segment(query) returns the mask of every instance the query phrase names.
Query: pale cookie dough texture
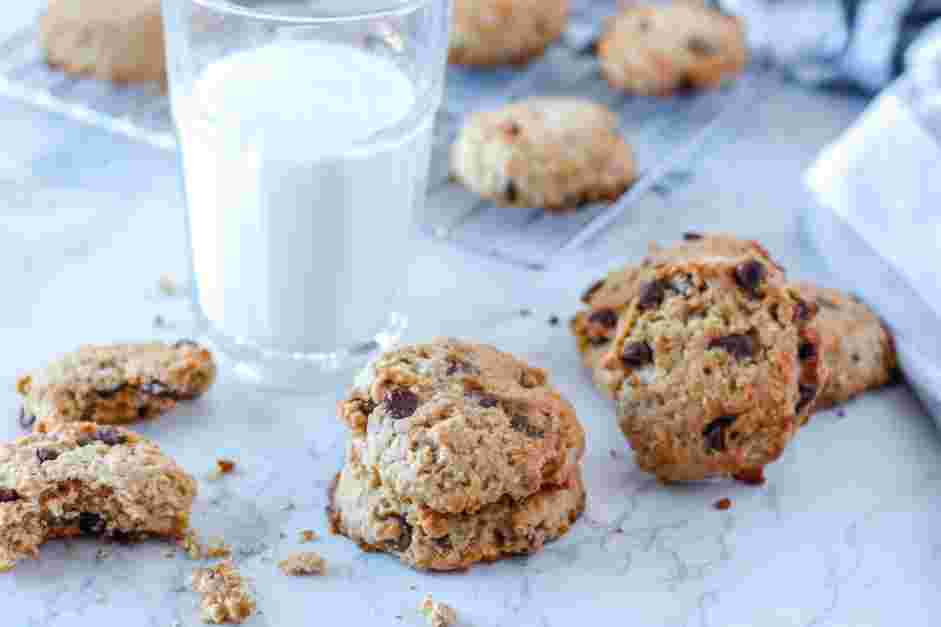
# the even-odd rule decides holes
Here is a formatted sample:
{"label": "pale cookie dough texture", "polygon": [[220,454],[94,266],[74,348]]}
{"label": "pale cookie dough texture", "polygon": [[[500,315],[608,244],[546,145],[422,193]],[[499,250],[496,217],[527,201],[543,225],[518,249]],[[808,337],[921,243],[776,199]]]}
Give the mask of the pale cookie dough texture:
{"label": "pale cookie dough texture", "polygon": [[105,424],[119,424],[156,416],[173,408],[178,401],[194,399],[204,393],[216,378],[216,365],[210,352],[194,342],[184,340],[171,345],[162,343],[124,344],[105,346],[84,346],[56,360],[42,369],[17,379],[17,390],[23,397],[21,420],[23,426],[83,421]]}
{"label": "pale cookie dough texture", "polygon": [[361,376],[348,398],[340,403],[339,412],[351,431],[345,461],[333,490],[329,509],[333,530],[355,540],[365,550],[393,553],[406,563],[420,569],[453,570],[515,554],[540,551],[544,543],[565,533],[584,509],[585,497],[579,466],[584,450],[584,433],[572,407],[549,385],[546,373],[492,347],[442,338],[431,343],[406,347],[386,353]]}
{"label": "pale cookie dough texture", "polygon": [[163,30],[160,11],[160,0],[49,0],[46,11],[39,19],[39,36],[48,64],[71,74],[88,75],[98,79],[124,83],[152,81],[165,81],[166,71]]}
{"label": "pale cookie dough texture", "polygon": [[202,620],[207,623],[216,624],[228,623],[241,624],[255,612],[256,604],[249,592],[243,578],[229,559],[214,566],[199,569],[192,575],[191,588],[201,596],[200,606]]}
{"label": "pale cookie dough texture", "polygon": [[452,14],[452,25],[449,44],[449,62],[457,65],[490,66],[508,64],[520,65],[542,55],[547,47],[559,38],[567,23],[568,0],[454,0]]}
{"label": "pale cookie dough texture", "polygon": [[197,492],[196,482],[153,443],[127,430],[116,427],[103,427],[90,423],[71,423],[47,432],[44,428],[12,443],[0,444],[0,569],[10,569],[19,560],[38,557],[39,548],[46,540],[83,535],[108,537],[120,541],[130,541],[152,536],[179,540],[186,535],[192,503]]}
{"label": "pale cookie dough texture", "polygon": [[742,73],[747,62],[747,46],[744,25],[739,18],[724,14],[700,2],[679,0],[674,2],[660,5],[639,4],[630,6],[610,22],[598,45],[602,73],[612,87],[636,94],[665,96],[683,88],[715,88],[726,79]]}
{"label": "pale cookie dough texture", "polygon": [[778,458],[800,425],[806,422],[826,378],[826,369],[819,357],[819,340],[811,324],[816,309],[784,281],[784,274],[759,244],[726,236],[690,236],[690,240],[669,249],[654,249],[641,265],[617,271],[590,288],[584,299],[590,308],[578,314],[571,324],[581,352],[598,385],[617,400],[619,424],[632,445],[638,466],[666,481],[683,481],[730,475],[746,479],[760,477],[764,466]]}
{"label": "pale cookie dough texture", "polygon": [[818,404],[822,407],[828,407],[844,402],[861,393],[887,384],[894,379],[897,365],[893,339],[879,317],[863,303],[849,295],[834,289],[818,287],[808,283],[799,283],[797,288],[804,299],[816,305],[819,311],[812,324],[820,338],[821,357],[830,373]]}
{"label": "pale cookie dough texture", "polygon": [[617,117],[604,106],[588,101],[569,98],[531,98],[493,111],[477,112],[469,117],[451,149],[451,168],[453,175],[471,190],[501,206],[535,208],[557,211],[571,210],[586,202],[616,200],[638,176],[631,149],[619,131]]}

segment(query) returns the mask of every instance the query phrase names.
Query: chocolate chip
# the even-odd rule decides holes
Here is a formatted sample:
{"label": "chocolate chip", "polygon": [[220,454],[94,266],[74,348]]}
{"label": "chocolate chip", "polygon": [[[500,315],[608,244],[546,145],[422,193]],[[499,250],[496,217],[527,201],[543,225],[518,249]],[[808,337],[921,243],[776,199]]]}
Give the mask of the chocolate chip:
{"label": "chocolate chip", "polygon": [[89,535],[102,533],[105,528],[104,522],[99,514],[88,512],[81,512],[79,515],[79,528],[82,533]]}
{"label": "chocolate chip", "polygon": [[516,121],[511,121],[505,128],[506,134],[510,137],[516,137],[521,133],[522,129],[520,125]]}
{"label": "chocolate chip", "polygon": [[407,389],[403,388],[398,388],[386,393],[384,401],[388,414],[394,419],[404,419],[414,414],[417,409],[419,403],[419,399],[414,393]]}
{"label": "chocolate chip", "polygon": [[450,536],[446,535],[441,537],[433,539],[434,544],[439,548],[445,551],[450,551],[453,547],[452,542]]}
{"label": "chocolate chip", "polygon": [[581,301],[586,304],[590,304],[591,297],[599,290],[603,287],[605,283],[605,279],[601,279],[596,281],[588,287],[586,291],[581,295]]}
{"label": "chocolate chip", "polygon": [[815,344],[809,342],[805,342],[800,345],[798,351],[798,355],[800,360],[806,360],[814,358],[817,356],[817,348]]}
{"label": "chocolate chip", "polygon": [[459,371],[463,372],[466,367],[466,363],[453,360],[449,360],[448,365],[446,371],[446,376],[452,376],[459,372]]}
{"label": "chocolate chip", "polygon": [[544,437],[544,431],[530,424],[528,417],[521,415],[514,415],[511,419],[511,427],[518,432],[523,433],[530,437],[536,438],[540,438]]}
{"label": "chocolate chip", "polygon": [[518,200],[518,189],[514,181],[511,178],[506,184],[504,191],[504,196],[508,202],[513,203]]}
{"label": "chocolate chip", "polygon": [[0,503],[4,503],[15,502],[21,498],[18,492],[14,489],[4,488],[0,488]]}
{"label": "chocolate chip", "polygon": [[99,428],[96,432],[95,439],[105,444],[112,446],[123,444],[127,442],[127,437],[115,428],[107,427],[103,428]]}
{"label": "chocolate chip", "polygon": [[650,281],[641,285],[639,294],[638,305],[641,309],[648,309],[659,306],[663,299],[665,288],[663,281]]}
{"label": "chocolate chip", "polygon": [[108,399],[113,397],[127,386],[126,382],[121,381],[105,387],[96,388],[96,392],[98,396],[104,399]]}
{"label": "chocolate chip", "polygon": [[653,352],[649,345],[645,342],[632,342],[625,344],[622,355],[622,362],[629,368],[639,368],[653,361]]}
{"label": "chocolate chip", "polygon": [[638,30],[641,32],[646,32],[650,30],[651,24],[649,20],[645,19],[640,19],[637,24]]}
{"label": "chocolate chip", "polygon": [[594,311],[588,318],[589,322],[599,324],[606,328],[611,329],[617,326],[618,316],[614,310],[605,308]]}
{"label": "chocolate chip", "polygon": [[725,433],[732,425],[736,421],[736,416],[721,416],[708,424],[704,429],[702,433],[708,450],[719,451],[726,451],[725,438]]}
{"label": "chocolate chip", "polygon": [[856,353],[852,353],[854,354],[851,354],[851,360],[855,363],[859,363],[861,359],[860,355]]}
{"label": "chocolate chip", "polygon": [[123,545],[131,543],[134,540],[134,536],[130,533],[123,530],[115,529],[109,532],[109,537],[112,541]]}
{"label": "chocolate chip", "polygon": [[799,384],[799,400],[796,407],[796,411],[798,414],[802,412],[805,407],[816,397],[817,391],[817,386],[813,384]]}
{"label": "chocolate chip", "polygon": [[184,338],[178,341],[173,344],[173,348],[178,349],[186,347],[197,348],[201,348],[199,344],[193,340]]}
{"label": "chocolate chip", "polygon": [[796,303],[794,316],[796,321],[807,321],[812,318],[814,311],[810,305],[804,301],[801,300]]}
{"label": "chocolate chip", "polygon": [[759,262],[754,260],[750,260],[738,266],[734,272],[735,279],[738,285],[754,297],[760,297],[759,291],[760,285],[765,276],[765,267]]}
{"label": "chocolate chip", "polygon": [[36,420],[36,416],[28,412],[23,408],[21,406],[19,413],[18,421],[20,426],[25,429],[29,429],[34,424]]}
{"label": "chocolate chip", "polygon": [[401,516],[395,516],[399,520],[401,531],[398,539],[394,544],[394,549],[400,552],[404,552],[408,550],[412,541],[412,533],[413,529],[411,525],[407,522],[405,518]]}
{"label": "chocolate chip", "polygon": [[710,56],[714,55],[718,52],[718,48],[713,43],[702,37],[694,35],[687,39],[686,46],[689,51],[698,56]]}
{"label": "chocolate chip", "polygon": [[703,235],[699,233],[693,232],[686,232],[682,234],[685,241],[697,241],[703,239]]}
{"label": "chocolate chip", "polygon": [[152,380],[144,383],[140,386],[140,391],[148,396],[161,397],[172,397],[173,395],[169,387],[165,384],[156,380]]}
{"label": "chocolate chip", "polygon": [[484,395],[479,398],[478,403],[481,407],[488,408],[492,408],[497,406],[499,402],[498,398],[488,395]]}
{"label": "chocolate chip", "polygon": [[47,461],[53,461],[59,457],[59,453],[52,449],[45,448],[41,448],[36,450],[36,455],[39,462],[41,464]]}
{"label": "chocolate chip", "polygon": [[741,360],[753,356],[756,351],[756,347],[754,339],[750,336],[745,334],[735,334],[717,338],[710,341],[708,348],[712,349],[716,348],[723,349],[737,359]]}
{"label": "chocolate chip", "polygon": [[371,398],[363,400],[362,398],[359,402],[359,407],[361,412],[368,416],[373,412],[377,405]]}
{"label": "chocolate chip", "polygon": [[597,337],[592,337],[588,338],[589,343],[595,346],[600,346],[608,343],[610,340],[609,338],[601,336]]}

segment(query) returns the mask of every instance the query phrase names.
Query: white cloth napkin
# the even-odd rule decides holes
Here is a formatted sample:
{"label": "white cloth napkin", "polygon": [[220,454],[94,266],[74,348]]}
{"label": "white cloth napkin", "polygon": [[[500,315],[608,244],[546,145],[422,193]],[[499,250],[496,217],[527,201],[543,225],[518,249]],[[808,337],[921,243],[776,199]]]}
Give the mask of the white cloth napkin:
{"label": "white cloth napkin", "polygon": [[808,236],[844,287],[858,294],[884,317],[895,335],[901,367],[930,412],[941,425],[941,166],[941,56],[926,57],[913,64],[908,73],[874,100],[862,116],[843,136],[823,150],[815,164],[807,172],[805,181],[818,203],[805,216]]}

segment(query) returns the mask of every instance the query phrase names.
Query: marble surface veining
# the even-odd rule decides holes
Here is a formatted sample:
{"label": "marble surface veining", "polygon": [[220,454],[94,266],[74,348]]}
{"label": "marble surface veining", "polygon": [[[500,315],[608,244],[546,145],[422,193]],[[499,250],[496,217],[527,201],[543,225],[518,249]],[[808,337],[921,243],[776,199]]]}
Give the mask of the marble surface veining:
{"label": "marble surface veining", "polygon": [[[588,625],[671,627],[936,625],[941,614],[941,498],[941,436],[903,384],[816,416],[768,472],[767,485],[753,487],[727,482],[665,488],[637,470],[615,423],[613,409],[589,384],[565,325],[585,284],[611,264],[639,257],[649,239],[672,240],[685,230],[725,230],[762,239],[794,275],[822,278],[821,265],[803,246],[796,214],[807,201],[798,178],[817,150],[850,122],[863,103],[842,95],[814,93],[783,84],[736,123],[737,139],[712,148],[683,186],[649,196],[586,254],[546,274],[531,274],[426,242],[416,244],[414,264],[402,280],[412,323],[407,340],[447,334],[491,342],[547,369],[563,394],[573,402],[589,436],[584,470],[589,496],[587,511],[567,535],[538,554],[446,575],[413,572],[386,555],[365,555],[346,539],[328,535],[324,511],[327,484],[341,462],[345,434],[333,408],[343,390],[321,396],[275,394],[245,388],[224,377],[205,398],[139,427],[200,480],[193,522],[202,536],[221,535],[233,546],[237,563],[252,582],[261,612],[247,623],[254,626],[349,625],[423,625],[417,606],[426,592],[454,606],[466,626],[558,627]],[[183,219],[174,161],[162,155],[1,102],[0,136],[19,138],[0,147],[4,172],[45,172],[43,180],[0,188],[7,215],[0,233],[0,259],[7,270],[6,296],[0,309],[0,364],[6,383],[0,387],[1,438],[18,436],[14,376],[79,343],[155,337],[173,339],[189,332],[186,299],[163,297],[155,287],[161,273],[185,278]],[[185,584],[197,563],[157,542],[133,546],[106,545],[111,554],[98,556],[96,541],[49,542],[39,559],[0,577],[2,624],[18,627],[186,626],[199,624],[196,597]],[[287,578],[278,572],[276,561],[299,549],[320,551],[329,564],[325,577]],[[218,481],[207,480],[217,456],[237,459],[237,472]],[[323,536],[314,544],[298,544],[297,531],[310,528]],[[733,507],[719,512],[712,504],[727,496]],[[64,183],[49,174],[63,169]]]}

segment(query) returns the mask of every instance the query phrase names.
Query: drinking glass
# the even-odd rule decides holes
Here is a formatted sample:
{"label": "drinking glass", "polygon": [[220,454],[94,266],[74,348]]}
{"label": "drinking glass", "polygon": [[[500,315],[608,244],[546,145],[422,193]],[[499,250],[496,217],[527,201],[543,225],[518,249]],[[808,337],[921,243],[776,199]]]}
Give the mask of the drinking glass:
{"label": "drinking glass", "polygon": [[186,207],[193,304],[204,337],[239,378],[274,387],[310,390],[333,384],[331,375],[346,372],[398,341],[407,320],[399,311],[399,297],[406,282],[414,217],[424,201],[433,121],[441,99],[449,22],[448,0],[162,0],[167,46],[169,90],[177,134]]}

